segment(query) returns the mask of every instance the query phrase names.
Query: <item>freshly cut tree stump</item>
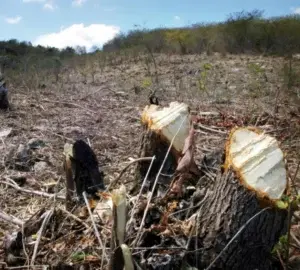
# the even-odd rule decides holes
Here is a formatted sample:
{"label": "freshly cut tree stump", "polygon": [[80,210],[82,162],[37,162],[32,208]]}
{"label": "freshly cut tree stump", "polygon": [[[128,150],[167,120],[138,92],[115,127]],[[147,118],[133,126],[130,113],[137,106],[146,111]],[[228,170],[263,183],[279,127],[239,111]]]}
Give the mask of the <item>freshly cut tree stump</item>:
{"label": "freshly cut tree stump", "polygon": [[201,269],[206,269],[209,265],[209,269],[257,269],[261,270],[272,269],[278,269],[272,258],[271,251],[281,236],[287,233],[288,217],[288,210],[276,208],[276,201],[280,200],[283,194],[287,192],[287,177],[283,153],[275,139],[250,128],[239,128],[232,131],[226,144],[225,171],[218,175],[212,194],[203,204],[198,211],[197,230],[197,236],[192,239],[195,250],[200,250],[197,255],[190,256],[190,263]]}
{"label": "freshly cut tree stump", "polygon": [[[276,262],[272,256],[272,251],[281,236],[287,233],[288,221],[288,210],[277,207],[278,203],[288,191],[287,175],[283,153],[275,139],[255,129],[249,128],[237,128],[232,130],[225,146],[220,152],[206,158],[201,164],[201,170],[206,163],[215,164],[217,174],[214,180],[207,187],[210,191],[200,205],[197,211],[197,221],[194,232],[188,246],[189,251],[184,257],[189,265],[201,269],[253,269],[280,269],[280,263]],[[169,186],[171,191],[175,190],[179,197],[186,192],[182,188],[182,182],[187,180],[186,173],[197,172],[197,167],[193,159],[193,129],[191,125],[188,107],[184,104],[175,102],[164,108],[154,105],[146,106],[142,116],[142,121],[145,126],[145,133],[142,140],[140,156],[147,157],[155,155],[156,159],[150,172],[148,182],[152,185],[170,144],[181,124],[180,132],[176,135],[171,152],[164,167],[163,174],[173,174],[169,179],[174,181]],[[137,173],[140,182],[144,179],[149,167],[149,162],[138,164]],[[167,264],[160,269],[168,269],[173,267],[172,263]],[[166,193],[167,198],[173,193]],[[159,257],[151,256],[156,261]]]}
{"label": "freshly cut tree stump", "polygon": [[[156,156],[148,176],[148,182],[151,186],[163,162],[173,137],[175,137],[172,147],[162,170],[162,175],[160,178],[160,182],[164,182],[165,184],[169,184],[178,164],[178,161],[184,148],[184,141],[189,134],[190,126],[190,121],[189,108],[185,103],[171,102],[168,107],[162,107],[155,105],[146,106],[142,114],[142,122],[144,127],[144,131],[141,143],[139,157],[149,157]],[[143,180],[147,173],[151,162],[147,160],[147,162],[138,163],[136,171],[136,178],[139,182]]]}

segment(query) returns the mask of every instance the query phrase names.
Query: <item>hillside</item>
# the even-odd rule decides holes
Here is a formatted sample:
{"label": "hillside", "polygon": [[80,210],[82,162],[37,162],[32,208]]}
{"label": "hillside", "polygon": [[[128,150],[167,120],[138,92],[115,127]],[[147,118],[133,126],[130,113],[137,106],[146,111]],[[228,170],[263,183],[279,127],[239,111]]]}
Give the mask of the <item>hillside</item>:
{"label": "hillside", "polygon": [[263,15],[263,11],[255,10],[250,12],[244,11],[230,14],[225,22],[213,23],[200,23],[182,28],[166,29],[168,28],[154,29],[143,29],[139,27],[127,33],[122,33],[103,46],[103,51],[116,51],[124,49],[132,49],[136,50],[145,49],[158,53],[167,53],[194,54],[205,52],[209,54],[214,52],[218,52],[224,54],[228,53],[235,54],[246,53],[272,55],[287,55],[300,52],[300,36],[299,32],[300,26],[300,15],[293,15],[271,18],[267,18]]}
{"label": "hillside", "polygon": [[[108,269],[108,263],[111,230],[109,221],[97,224],[101,241],[95,236],[93,224],[86,211],[74,214],[65,210],[66,177],[63,164],[65,143],[71,143],[80,138],[90,143],[104,172],[106,186],[117,179],[119,181],[114,187],[124,184],[127,190],[128,209],[133,210],[134,196],[130,190],[135,182],[135,167],[130,164],[139,158],[142,138],[145,132],[141,123],[141,112],[149,102],[149,94],[155,93],[162,107],[173,101],[184,102],[198,121],[195,125],[194,159],[198,167],[205,155],[214,156],[217,150],[223,149],[230,131],[236,127],[252,126],[277,139],[284,152],[291,190],[298,193],[300,176],[299,163],[300,135],[300,62],[299,58],[300,24],[299,17],[262,19],[260,12],[248,13],[235,14],[228,22],[182,29],[139,30],[117,37],[104,46],[103,50],[88,55],[83,49],[79,55],[71,48],[61,51],[52,48],[34,47],[29,44],[16,41],[7,41],[0,43],[0,55],[7,60],[3,66],[12,110],[0,112],[0,242],[8,243],[6,236],[22,229],[22,224],[36,213],[40,220],[39,227],[27,226],[30,236],[26,243],[25,263],[18,264],[16,258],[11,258],[16,267],[32,264],[34,269],[42,269],[43,265],[56,265],[56,269]],[[144,263],[140,258],[148,258],[155,254],[165,255],[166,259],[180,257],[186,250],[177,249],[176,244],[181,245],[180,233],[190,228],[184,224],[185,219],[177,220],[172,219],[156,224],[158,212],[168,213],[186,204],[187,217],[191,218],[190,196],[185,200],[174,199],[166,207],[157,193],[152,201],[148,227],[142,228],[145,235],[153,230],[145,240],[150,246],[137,248],[133,256],[137,263]],[[290,233],[281,237],[272,254],[279,266],[289,263],[289,269],[300,269],[299,247],[299,212],[296,208],[288,228]],[[44,226],[40,224],[50,212],[54,216],[42,237],[38,237],[38,230]],[[157,239],[166,239],[171,236],[176,238],[169,250],[160,246]],[[210,182],[221,169],[213,166],[210,174],[200,179]],[[0,247],[0,264],[6,270],[4,247]],[[280,223],[278,219],[268,219],[274,228]],[[299,197],[292,195],[293,203],[299,206]],[[160,269],[161,262],[153,262],[153,269]],[[190,255],[188,259],[196,266],[199,262]],[[137,235],[127,232],[129,242]],[[138,205],[145,210],[141,200]],[[189,252],[197,250],[194,245]],[[248,226],[245,219],[242,226]]]}
{"label": "hillside", "polygon": [[[176,100],[187,103],[195,114],[201,116],[204,111],[212,113],[199,128],[196,139],[196,160],[199,161],[203,155],[221,147],[230,129],[236,125],[255,125],[278,138],[287,152],[288,165],[292,174],[296,171],[299,155],[297,150],[300,146],[299,133],[299,102],[295,86],[288,88],[285,67],[288,62],[282,58],[259,57],[244,55],[233,56],[211,55],[175,55],[155,54],[156,71],[150,55],[139,55],[136,59],[131,56],[118,55],[106,60],[105,65],[100,69],[96,68],[94,76],[74,65],[67,68],[59,76],[59,82],[49,76],[43,88],[38,88],[24,77],[24,87],[12,80],[9,85],[10,99],[15,110],[0,114],[1,130],[12,129],[10,135],[2,137],[1,181],[26,179],[21,188],[64,195],[63,149],[65,142],[71,142],[78,138],[89,139],[92,146],[106,175],[105,179],[106,183],[116,178],[131,158],[137,158],[141,136],[140,112],[148,102],[148,94],[155,89],[162,106]],[[1,210],[24,221],[42,206],[50,202],[47,198],[17,191],[13,188],[4,184],[0,192]],[[20,153],[23,146],[33,140],[41,140],[45,146],[36,150],[34,156],[29,159],[25,168],[16,166],[16,153]],[[72,249],[64,248],[60,256],[50,251],[49,255],[52,261],[71,260]],[[0,228],[1,242],[5,233],[14,230],[12,224],[1,222]],[[134,173],[130,169],[122,179],[129,183]],[[47,263],[41,254],[35,260],[40,263]],[[63,203],[56,201],[57,207],[63,207]]]}

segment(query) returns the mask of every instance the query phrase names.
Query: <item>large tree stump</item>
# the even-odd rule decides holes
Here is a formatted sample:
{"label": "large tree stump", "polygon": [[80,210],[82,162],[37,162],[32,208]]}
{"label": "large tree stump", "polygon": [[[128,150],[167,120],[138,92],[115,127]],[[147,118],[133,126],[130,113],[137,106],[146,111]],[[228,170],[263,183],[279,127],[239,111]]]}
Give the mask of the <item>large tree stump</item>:
{"label": "large tree stump", "polygon": [[[236,177],[234,171],[229,171],[217,177],[214,189],[211,196],[205,201],[199,212],[197,233],[198,232],[197,240],[195,242],[195,249],[204,249],[197,254],[198,265],[199,269],[205,269],[222,251],[228,243],[246,223],[251,218],[265,207],[269,206],[265,201],[258,199],[256,193],[244,187]],[[218,259],[211,269],[241,269],[250,270],[257,269],[261,270],[266,269],[276,269],[272,260],[271,252],[274,246],[278,241],[280,236],[286,234],[287,230],[287,211],[278,209],[273,206],[272,209],[266,210],[247,224],[245,229],[240,233],[224,252],[222,256]]]}
{"label": "large tree stump", "polygon": [[[210,269],[276,269],[270,253],[281,236],[287,233],[287,210],[277,208],[276,203],[287,190],[287,178],[283,154],[274,138],[265,135],[256,130],[239,128],[232,131],[226,145],[225,172],[218,175],[212,194],[204,203],[198,213],[198,223],[196,245],[203,250],[198,254],[197,258],[201,269],[207,267],[216,259]],[[235,241],[226,246],[233,237]],[[245,229],[238,233],[244,225]]]}

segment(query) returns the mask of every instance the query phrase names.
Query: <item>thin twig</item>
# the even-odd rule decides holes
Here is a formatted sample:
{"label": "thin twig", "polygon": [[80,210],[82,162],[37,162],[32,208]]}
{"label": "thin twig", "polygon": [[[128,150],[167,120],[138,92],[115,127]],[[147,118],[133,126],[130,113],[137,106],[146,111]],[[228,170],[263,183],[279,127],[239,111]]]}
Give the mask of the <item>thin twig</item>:
{"label": "thin twig", "polygon": [[29,265],[30,261],[30,259],[28,253],[26,249],[26,242],[25,238],[26,240],[24,229],[25,231],[25,223],[23,223],[22,228],[22,246],[24,254],[25,255],[27,264]]}
{"label": "thin twig", "polygon": [[133,164],[141,161],[147,161],[152,160],[152,157],[142,157],[144,158],[140,158],[133,160],[127,164],[125,168],[124,167],[120,173],[117,178],[116,178],[112,181],[111,182],[107,187],[106,190],[107,191],[118,182],[127,169]]}
{"label": "thin twig", "polygon": [[222,134],[226,134],[228,133],[220,130],[210,128],[199,123],[197,123],[196,126],[198,126],[203,129],[209,131],[218,133]]}
{"label": "thin twig", "polygon": [[283,270],[286,270],[286,266],[283,261],[280,253],[279,250],[276,250],[277,255],[281,264],[283,268]]}
{"label": "thin twig", "polygon": [[290,177],[291,182],[294,189],[296,195],[298,195],[298,192],[296,186],[296,180],[297,176],[300,166],[300,159],[299,162],[298,162],[296,170],[293,176],[294,177]]}
{"label": "thin twig", "polygon": [[100,237],[100,235],[98,230],[94,219],[90,208],[89,203],[87,199],[86,193],[84,190],[83,195],[83,197],[85,202],[91,219],[93,226],[95,234],[98,240],[100,246],[102,250],[102,260],[105,255],[106,260],[109,261],[107,255],[104,251],[105,250],[104,246]]}
{"label": "thin twig", "polygon": [[59,208],[59,209],[73,219],[81,224],[87,229],[88,229],[91,227],[88,225],[79,218],[71,213],[71,212],[68,211],[63,208]]}
{"label": "thin twig", "polygon": [[290,246],[289,248],[290,243],[290,239],[291,225],[292,211],[291,207],[291,203],[289,200],[288,205],[288,225],[287,242],[286,255],[286,259],[285,264],[287,268],[288,266],[289,256],[289,252]]}
{"label": "thin twig", "polygon": [[38,233],[38,237],[35,244],[34,249],[34,250],[31,261],[31,266],[33,266],[37,255],[39,243],[40,243],[43,232],[45,229],[53,213],[53,208],[46,213],[46,214],[40,229]]}
{"label": "thin twig", "polygon": [[[51,194],[44,192],[33,190],[22,188],[18,185],[11,179],[7,178],[5,179],[9,180],[10,182],[3,181],[0,181],[0,184],[4,184],[14,188],[17,190],[22,192],[31,194],[44,197],[51,198],[55,197],[57,199],[65,201],[65,196],[59,196],[55,194]],[[12,181],[15,183],[9,183]]]}
{"label": "thin twig", "polygon": [[296,248],[300,248],[300,241],[291,230],[290,234],[291,236],[297,244],[299,246]]}
{"label": "thin twig", "polygon": [[219,254],[210,264],[205,270],[208,270],[212,268],[212,267],[215,263],[222,255],[225,251],[231,244],[240,234],[247,226],[248,224],[258,216],[267,210],[271,208],[272,207],[268,207],[263,209],[254,215],[254,216],[247,220],[247,221],[238,231]]}
{"label": "thin twig", "polygon": [[[145,176],[141,187],[138,195],[136,198],[136,201],[138,202],[144,187],[148,178],[148,176],[152,167],[153,163],[155,159],[155,156],[153,156],[151,160],[150,166],[149,167]],[[137,204],[139,203],[135,203],[132,210],[131,211],[131,216],[127,224],[127,227],[128,229],[131,223],[132,222],[136,207],[139,205]]]}

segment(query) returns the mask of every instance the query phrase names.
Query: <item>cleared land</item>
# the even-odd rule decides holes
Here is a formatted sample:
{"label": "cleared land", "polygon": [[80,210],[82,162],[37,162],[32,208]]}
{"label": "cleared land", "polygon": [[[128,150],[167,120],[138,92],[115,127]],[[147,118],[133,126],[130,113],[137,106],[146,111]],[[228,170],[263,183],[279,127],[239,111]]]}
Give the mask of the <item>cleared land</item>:
{"label": "cleared land", "polygon": [[[176,100],[187,103],[200,118],[196,143],[196,161],[200,160],[203,155],[222,146],[230,129],[235,126],[254,125],[275,136],[281,143],[287,155],[287,162],[291,176],[295,173],[299,160],[300,138],[300,98],[297,94],[297,85],[287,88],[288,73],[283,72],[284,64],[289,62],[282,58],[260,57],[245,55],[233,56],[209,55],[155,55],[157,70],[147,56],[139,56],[140,60],[116,59],[115,65],[107,65],[101,70],[96,70],[94,83],[89,73],[86,80],[73,65],[65,69],[58,83],[52,83],[50,78],[46,80],[44,89],[33,89],[29,87],[10,87],[10,100],[15,110],[0,114],[0,132],[11,128],[11,134],[0,138],[0,173],[2,182],[23,176],[27,179],[22,188],[31,189],[64,195],[63,147],[65,143],[80,138],[89,139],[91,144],[106,175],[105,179],[107,183],[116,178],[131,158],[137,158],[141,136],[140,112],[148,102],[147,97],[151,89],[155,90],[162,106]],[[51,199],[16,191],[14,188],[1,183],[0,194],[1,210],[22,220],[27,219]],[[26,146],[31,139],[39,139],[43,141],[42,147],[33,151],[25,168],[15,168],[15,156],[21,143]],[[2,242],[4,235],[18,228],[7,222],[0,222],[0,241]],[[133,171],[129,169],[120,181],[129,182],[133,177]],[[300,178],[300,170],[296,179],[297,185]],[[36,261],[42,262],[42,255]],[[2,257],[0,248],[0,262]],[[63,207],[62,202],[57,203]]]}

